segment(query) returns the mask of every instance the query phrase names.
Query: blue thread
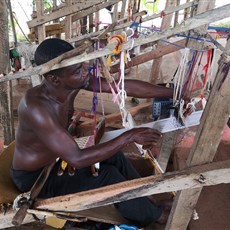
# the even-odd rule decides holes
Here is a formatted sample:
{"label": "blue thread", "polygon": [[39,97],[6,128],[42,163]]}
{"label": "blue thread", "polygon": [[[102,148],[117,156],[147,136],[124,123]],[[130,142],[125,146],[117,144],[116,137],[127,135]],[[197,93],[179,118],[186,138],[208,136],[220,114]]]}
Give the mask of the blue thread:
{"label": "blue thread", "polygon": [[135,27],[135,29],[136,27],[135,32],[137,32],[137,28],[139,27],[139,23],[137,22],[132,22],[130,26],[130,28]]}
{"label": "blue thread", "polygon": [[[209,42],[215,44],[216,44],[216,42],[209,40],[208,40],[204,38],[193,37],[191,36],[179,34],[175,34],[176,36],[181,37],[187,38],[195,40],[197,40],[205,42]],[[170,42],[163,39],[158,39],[166,43],[174,45],[178,47],[185,48],[186,48],[186,47],[175,44]],[[143,26],[141,27],[149,30],[152,31],[160,32],[161,30],[159,29],[151,28]],[[205,52],[208,50],[200,50],[188,48],[192,51]],[[146,36],[147,38],[148,34],[140,32],[137,33],[142,34]],[[211,26],[210,28],[212,28]],[[216,29],[218,29],[217,27]]]}

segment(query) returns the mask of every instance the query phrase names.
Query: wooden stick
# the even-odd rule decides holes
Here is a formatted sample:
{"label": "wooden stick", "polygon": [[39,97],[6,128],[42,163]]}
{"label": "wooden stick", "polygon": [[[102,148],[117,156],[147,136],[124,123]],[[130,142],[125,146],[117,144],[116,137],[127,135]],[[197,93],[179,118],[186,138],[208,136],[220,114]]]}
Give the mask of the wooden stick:
{"label": "wooden stick", "polygon": [[31,189],[30,194],[31,192],[30,196],[29,205],[28,203],[24,203],[20,209],[17,212],[13,218],[12,223],[12,224],[17,226],[21,224],[23,221],[26,215],[28,209],[31,204],[31,202],[33,202],[40,192],[48,177],[56,162],[53,162],[53,163],[45,167],[42,171],[34,184]]}

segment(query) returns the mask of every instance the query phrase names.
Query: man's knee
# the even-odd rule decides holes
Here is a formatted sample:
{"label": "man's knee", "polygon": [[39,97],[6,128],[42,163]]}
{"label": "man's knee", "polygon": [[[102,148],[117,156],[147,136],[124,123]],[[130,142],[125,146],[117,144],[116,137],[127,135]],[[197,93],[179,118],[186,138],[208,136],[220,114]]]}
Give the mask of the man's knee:
{"label": "man's knee", "polygon": [[103,165],[100,170],[99,173],[99,174],[102,178],[103,180],[107,182],[108,185],[111,184],[117,183],[125,181],[125,178],[124,177],[115,166],[111,165]]}

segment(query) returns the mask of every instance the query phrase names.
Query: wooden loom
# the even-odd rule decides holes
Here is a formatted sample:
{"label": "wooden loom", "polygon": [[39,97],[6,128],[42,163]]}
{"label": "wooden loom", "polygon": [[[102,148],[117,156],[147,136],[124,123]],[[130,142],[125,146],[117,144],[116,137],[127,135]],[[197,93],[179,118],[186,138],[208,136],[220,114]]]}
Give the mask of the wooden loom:
{"label": "wooden loom", "polygon": [[[19,193],[12,182],[9,173],[9,169],[12,164],[12,160],[15,143],[16,142],[12,142],[7,149],[6,148],[0,156],[0,162],[3,164],[0,168],[0,190],[4,192],[0,197],[0,202],[2,211],[8,213],[12,208],[12,202]],[[95,144],[102,143],[110,140],[128,130],[124,128],[120,130],[112,131],[104,133],[105,127],[105,120],[103,119],[97,125],[93,136],[82,137],[80,138],[74,138],[80,148],[86,148],[91,146]],[[145,127],[150,127],[166,132],[183,128],[185,127],[175,123],[176,121],[171,118],[167,119],[161,120],[143,125]],[[113,207],[107,207],[105,208],[100,208],[103,213],[106,210],[106,213],[110,213],[107,217],[107,221],[111,223],[118,224],[119,220],[125,223],[128,222],[122,218],[120,214],[117,213]],[[101,218],[103,217],[96,217],[93,211],[86,211],[81,214],[78,213],[75,217],[76,222],[80,218],[82,218],[85,212],[85,216],[91,219],[96,220],[96,219],[102,221]],[[202,111],[192,115],[187,122],[186,127],[194,125],[198,125],[200,117]],[[54,214],[48,213],[43,212],[44,215],[53,216],[66,219],[70,219],[70,217],[64,213],[68,210],[65,210],[65,212],[61,212]],[[98,172],[94,171],[94,166],[92,166],[93,172],[95,174]],[[116,218],[108,218],[111,214]],[[42,214],[42,213],[38,211],[38,214]]]}
{"label": "wooden loom", "polygon": [[[225,182],[228,183],[226,179]],[[183,201],[183,196],[181,196]],[[187,213],[187,212],[183,212],[183,213]],[[224,90],[221,90],[221,91],[224,91]],[[227,91],[225,90],[226,93]],[[184,195],[186,197],[186,195]],[[180,203],[178,202],[178,204]],[[198,154],[195,154],[198,155]],[[180,202],[183,203],[183,202]],[[179,220],[179,217],[178,220]],[[185,24],[186,25],[186,23]],[[223,88],[223,87],[222,88]],[[203,131],[202,131],[203,132]],[[210,139],[210,138],[209,138]],[[199,144],[199,143],[198,143]],[[201,143],[202,144],[202,143]],[[198,147],[197,147],[198,148]],[[202,162],[202,161],[201,161]],[[226,162],[227,163],[227,162]],[[225,166],[226,166],[226,165]],[[226,174],[227,175],[227,174]],[[217,180],[218,180],[218,179]],[[175,189],[174,189],[175,190]],[[188,195],[187,196],[188,196]],[[179,205],[178,205],[179,206]]]}

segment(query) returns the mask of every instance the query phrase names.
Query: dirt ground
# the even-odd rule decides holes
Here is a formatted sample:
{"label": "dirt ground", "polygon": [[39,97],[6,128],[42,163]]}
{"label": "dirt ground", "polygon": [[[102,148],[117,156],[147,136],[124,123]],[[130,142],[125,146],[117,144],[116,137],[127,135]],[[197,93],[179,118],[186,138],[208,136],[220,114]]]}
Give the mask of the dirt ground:
{"label": "dirt ground", "polygon": [[[203,190],[196,208],[199,215],[199,220],[191,220],[189,227],[190,230],[226,230],[230,229],[230,184],[224,184],[226,185],[211,186],[204,189]],[[172,79],[172,77],[175,72],[181,56],[181,50],[172,54],[165,56],[163,59],[161,75],[158,76],[159,82],[166,82]],[[20,99],[27,89],[31,87],[30,80],[22,79],[19,81],[13,81],[13,92],[14,98],[13,102],[15,114],[17,113],[17,107]],[[127,77],[128,78],[138,78],[142,80],[148,81],[148,77],[150,73],[152,62],[148,62],[139,66],[137,75],[137,68],[133,67]],[[77,109],[89,112],[91,108],[92,94],[82,90],[75,101],[75,105]],[[215,160],[223,160],[230,159],[230,135],[228,134],[226,139],[219,148],[218,153]],[[111,95],[105,94],[103,95],[105,114],[110,114],[119,111],[119,107],[113,104]],[[174,152],[174,155],[180,156],[179,162],[184,162],[187,156],[189,150],[188,145],[182,143]],[[221,52],[217,50],[215,58],[214,72],[216,72],[218,66],[217,61]],[[2,127],[0,127],[0,151],[3,147],[3,138]],[[134,106],[129,97],[126,104],[128,108]],[[188,136],[188,140],[195,134],[195,130],[191,130]],[[139,170],[143,170],[143,165],[136,163],[135,167],[139,168]],[[171,167],[175,167],[175,158],[172,157],[171,163]],[[15,115],[15,127],[17,127],[18,122],[17,115]],[[98,106],[98,114],[100,114],[102,109]],[[151,173],[151,168],[147,173],[146,170],[143,174]],[[221,42],[223,46],[226,42],[222,40]],[[151,118],[151,113],[147,119]],[[146,100],[139,100],[142,102]],[[100,98],[99,100],[99,104],[100,106]],[[225,131],[229,133],[229,130]]]}

